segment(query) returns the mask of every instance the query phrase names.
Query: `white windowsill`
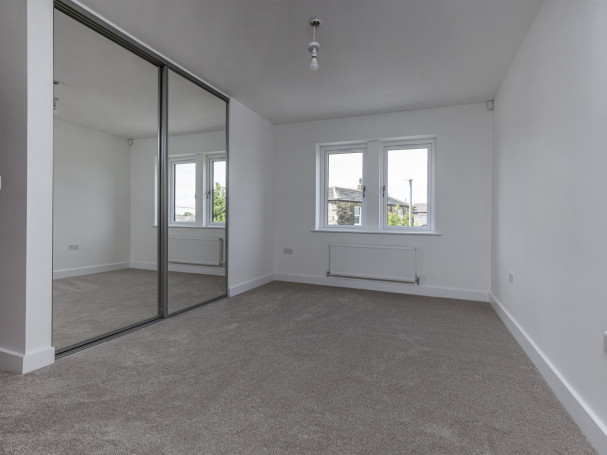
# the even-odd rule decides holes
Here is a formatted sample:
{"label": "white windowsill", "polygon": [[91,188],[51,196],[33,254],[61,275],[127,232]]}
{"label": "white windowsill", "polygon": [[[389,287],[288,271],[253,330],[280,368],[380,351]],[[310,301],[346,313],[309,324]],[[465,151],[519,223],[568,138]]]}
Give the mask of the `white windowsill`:
{"label": "white windowsill", "polygon": [[332,233],[340,233],[363,234],[369,234],[392,235],[410,235],[433,236],[441,236],[442,233],[435,231],[390,231],[386,230],[376,231],[363,230],[345,229],[312,229],[311,232]]}

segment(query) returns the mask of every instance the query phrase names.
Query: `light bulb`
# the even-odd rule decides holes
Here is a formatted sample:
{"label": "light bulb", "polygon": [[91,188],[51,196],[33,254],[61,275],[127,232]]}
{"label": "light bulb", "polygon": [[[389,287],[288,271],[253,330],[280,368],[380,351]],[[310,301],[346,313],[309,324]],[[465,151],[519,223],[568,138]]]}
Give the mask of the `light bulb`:
{"label": "light bulb", "polygon": [[319,66],[318,64],[317,55],[320,45],[316,40],[316,28],[320,26],[321,21],[317,18],[310,20],[310,24],[313,28],[313,37],[312,41],[308,45],[308,50],[311,54],[310,70],[314,71],[318,71]]}

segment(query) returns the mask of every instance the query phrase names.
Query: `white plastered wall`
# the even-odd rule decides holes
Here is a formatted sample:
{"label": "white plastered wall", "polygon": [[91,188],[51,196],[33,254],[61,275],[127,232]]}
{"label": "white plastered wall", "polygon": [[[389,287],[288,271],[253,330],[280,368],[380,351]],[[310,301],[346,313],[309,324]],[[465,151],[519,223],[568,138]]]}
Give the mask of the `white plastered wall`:
{"label": "white plastered wall", "polygon": [[[607,453],[607,354],[603,349],[603,335],[607,328],[606,282],[607,262],[607,211],[605,207],[607,156],[605,152],[607,141],[607,2],[603,0],[545,0],[496,97],[494,145],[493,257],[492,300],[497,310],[539,368],[565,406],[600,453]],[[514,274],[514,283],[509,282],[509,272]]]}
{"label": "white plastered wall", "polygon": [[51,346],[52,220],[52,2],[47,0],[28,0],[24,1],[9,1],[0,3],[0,40],[3,44],[0,51],[2,66],[0,70],[0,84],[3,103],[0,126],[3,141],[0,156],[0,174],[3,178],[0,193],[0,237],[2,253],[0,259],[0,368],[25,373],[54,362],[54,351]]}
{"label": "white plastered wall", "polygon": [[[280,280],[344,286],[428,295],[480,300],[486,300],[490,282],[491,210],[491,116],[484,103],[453,107],[280,125],[275,127],[275,212],[276,234],[273,249],[276,277]],[[316,207],[316,162],[317,144],[350,141],[363,141],[422,135],[436,135],[435,196],[435,212],[437,236],[314,232]],[[418,270],[422,276],[421,286],[325,277],[329,266],[328,244],[332,243],[345,243],[413,246],[418,249]],[[377,156],[368,156],[368,172],[379,172]],[[367,187],[367,197],[379,199],[379,188]],[[283,248],[293,248],[293,254],[283,255]]]}
{"label": "white plastered wall", "polygon": [[[126,138],[54,119],[54,164],[53,269],[55,279],[124,268],[128,268],[130,260],[130,227],[131,215],[130,148]],[[67,245],[78,244],[78,250],[69,250]]]}
{"label": "white plastered wall", "polygon": [[27,193],[27,81],[23,76],[27,70],[27,50],[26,3],[18,1],[0,3],[0,43],[11,43],[11,46],[0,46],[0,90],[4,108],[0,110],[0,133],[2,137],[0,160],[1,187],[0,192],[0,244],[0,324],[0,366],[6,369],[18,370],[18,358],[11,353],[23,353],[25,338],[23,331],[25,323],[25,304],[26,232],[24,228],[26,221]]}
{"label": "white plastered wall", "polygon": [[229,139],[229,216],[229,241],[228,256],[229,264],[228,287],[229,295],[235,295],[273,280],[273,259],[272,255],[274,230],[274,162],[273,125],[268,121],[237,101],[233,99],[230,103]]}

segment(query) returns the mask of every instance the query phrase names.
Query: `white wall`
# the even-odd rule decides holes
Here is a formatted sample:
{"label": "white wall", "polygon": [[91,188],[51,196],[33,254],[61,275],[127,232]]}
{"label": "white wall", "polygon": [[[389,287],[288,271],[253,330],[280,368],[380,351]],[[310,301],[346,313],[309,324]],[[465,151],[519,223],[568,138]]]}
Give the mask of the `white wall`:
{"label": "white wall", "polygon": [[[607,239],[606,235],[607,213],[605,207],[607,156],[607,0],[546,0],[496,97],[494,155],[494,211],[492,292],[500,311],[529,352],[572,415],[601,453],[607,453],[607,353],[603,351],[603,334],[607,329]],[[508,272],[514,272],[514,284],[509,283]]]}
{"label": "white wall", "polygon": [[139,268],[146,268],[155,269],[157,264],[157,229],[154,225],[155,219],[155,194],[157,190],[155,184],[155,165],[158,146],[158,139],[154,138],[135,139],[130,151],[131,161],[131,224],[131,247],[130,254],[132,266]]}
{"label": "white wall", "polygon": [[[486,300],[490,284],[491,186],[491,114],[483,103],[463,106],[281,125],[275,127],[276,221],[276,236],[273,248],[277,278],[283,280],[348,286],[420,294]],[[436,230],[442,234],[438,236],[312,232],[315,224],[316,202],[316,145],[320,143],[414,136],[420,135],[437,135],[435,176]],[[365,280],[352,280],[326,277],[329,263],[328,249],[330,242],[414,246],[418,248],[418,270],[422,275],[422,285],[378,283]],[[283,255],[283,248],[293,248],[293,255]],[[369,190],[369,197],[378,196],[376,188]]]}
{"label": "white wall", "polygon": [[27,44],[28,112],[27,130],[28,134],[27,195],[27,245],[26,288],[26,346],[22,369],[24,373],[54,362],[54,350],[51,346],[52,316],[52,215],[53,117],[51,100],[53,91],[52,77],[53,73],[53,44],[51,39],[53,28],[53,13],[52,2],[47,0],[27,0],[27,18],[28,40]]}
{"label": "white wall", "polygon": [[27,51],[26,2],[17,0],[0,3],[0,42],[11,44],[0,46],[0,95],[3,107],[0,111],[0,173],[1,177],[0,202],[0,266],[0,349],[6,351],[23,352],[25,341],[23,330],[25,323],[25,301],[26,237],[27,177],[27,80],[23,76],[27,70]]}
{"label": "white wall", "polygon": [[[130,257],[131,188],[130,175],[131,159],[129,146],[125,138],[55,119],[54,124],[54,174],[53,265],[55,278],[100,272],[112,269],[129,267]],[[80,249],[73,251],[68,250],[68,244],[78,244]]]}
{"label": "white wall", "polygon": [[232,100],[230,104],[229,147],[229,247],[228,254],[229,263],[228,290],[230,295],[235,295],[260,285],[273,279],[273,259],[272,255],[274,228],[274,164],[273,125],[269,122],[237,101]]}
{"label": "white wall", "polygon": [[24,373],[54,362],[54,351],[51,346],[51,283],[52,261],[51,233],[52,201],[52,2],[45,0],[9,0],[0,3],[0,57],[0,93],[3,108],[0,114],[0,132],[2,136],[0,159],[0,174],[3,178],[0,193],[0,290],[0,368]]}
{"label": "white wall", "polygon": [[[131,266],[135,268],[155,269],[157,262],[157,229],[154,223],[154,213],[155,199],[157,190],[154,183],[157,148],[157,137],[135,139],[131,148],[131,261]],[[169,136],[169,156],[214,152],[226,152],[226,134],[223,130],[208,132]],[[210,228],[195,228],[177,227],[169,229],[169,236],[175,236],[191,238],[225,238],[225,229],[216,227]],[[187,272],[195,272],[219,275],[225,275],[225,269],[216,267],[188,266],[169,264],[169,269]]]}

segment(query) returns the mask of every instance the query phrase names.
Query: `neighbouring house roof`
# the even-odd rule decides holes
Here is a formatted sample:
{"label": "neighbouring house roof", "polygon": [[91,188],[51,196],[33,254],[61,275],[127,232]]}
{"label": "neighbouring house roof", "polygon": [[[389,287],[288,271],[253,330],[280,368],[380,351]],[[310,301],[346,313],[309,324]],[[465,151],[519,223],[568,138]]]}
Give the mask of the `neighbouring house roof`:
{"label": "neighbouring house roof", "polygon": [[[331,201],[359,202],[362,202],[362,190],[358,189],[345,188],[341,187],[328,187],[328,200]],[[409,207],[408,203],[399,199],[392,197],[388,197],[388,205],[393,206],[399,205],[402,207]]]}
{"label": "neighbouring house roof", "polygon": [[414,211],[418,213],[427,213],[427,203],[414,203]]}

